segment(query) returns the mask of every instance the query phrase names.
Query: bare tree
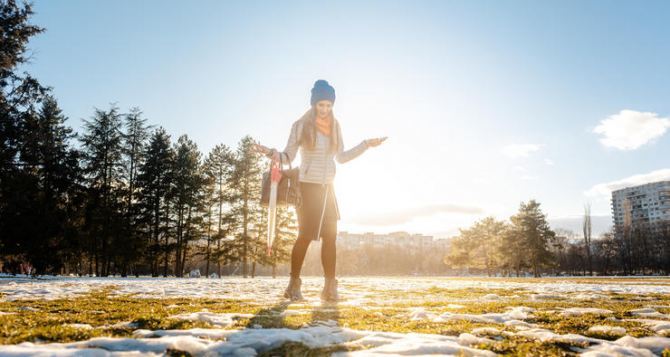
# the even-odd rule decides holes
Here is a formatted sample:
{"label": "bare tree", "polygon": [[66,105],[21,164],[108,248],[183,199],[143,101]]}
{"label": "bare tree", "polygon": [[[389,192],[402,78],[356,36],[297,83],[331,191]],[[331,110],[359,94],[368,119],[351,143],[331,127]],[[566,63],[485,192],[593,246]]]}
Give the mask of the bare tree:
{"label": "bare tree", "polygon": [[592,228],[591,217],[590,204],[586,204],[585,207],[583,225],[583,233],[585,249],[586,253],[589,273],[592,277],[593,274],[592,261],[591,250],[591,246]]}

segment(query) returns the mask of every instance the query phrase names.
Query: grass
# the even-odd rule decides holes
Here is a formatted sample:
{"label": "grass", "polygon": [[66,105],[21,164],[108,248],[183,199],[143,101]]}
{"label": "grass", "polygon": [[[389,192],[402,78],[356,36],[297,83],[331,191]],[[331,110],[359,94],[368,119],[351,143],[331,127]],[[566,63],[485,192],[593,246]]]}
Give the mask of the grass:
{"label": "grass", "polygon": [[[594,325],[622,326],[633,337],[651,336],[655,333],[641,323],[627,320],[635,317],[627,311],[650,305],[670,305],[670,297],[658,294],[646,295],[642,300],[637,296],[621,294],[608,294],[605,298],[589,301],[562,299],[531,301],[529,292],[499,289],[442,289],[433,287],[409,297],[402,291],[373,292],[387,303],[368,305],[364,307],[332,304],[313,306],[290,305],[284,302],[269,306],[259,305],[249,301],[198,298],[194,299],[181,298],[151,299],[112,295],[113,285],[75,299],[0,301],[0,311],[12,314],[0,315],[0,344],[15,344],[23,342],[68,342],[85,340],[100,336],[131,337],[134,329],[186,329],[198,327],[211,328],[207,323],[171,319],[172,315],[206,310],[217,313],[238,313],[253,314],[253,318],[240,318],[230,329],[240,329],[250,327],[275,328],[298,328],[321,321],[334,320],[340,326],[354,329],[405,333],[412,332],[456,336],[479,327],[494,327],[502,331],[514,332],[515,330],[503,324],[455,320],[443,322],[413,321],[402,315],[415,308],[422,308],[436,314],[446,312],[480,314],[505,311],[514,306],[526,306],[536,309],[532,317],[526,321],[560,334],[574,333],[613,341],[619,337],[603,333],[589,333],[588,328]],[[542,342],[510,334],[506,334],[493,343],[476,347],[511,356],[548,356],[575,355],[576,349],[589,346],[562,342]],[[285,355],[317,356],[360,347],[336,346],[318,349],[311,349],[299,343],[287,343],[262,355],[266,356]],[[609,315],[564,316],[557,312],[566,307],[595,307],[614,311]],[[497,294],[501,300],[489,301],[481,300],[486,294]],[[136,327],[112,327],[121,322],[134,322]],[[446,309],[447,303],[457,303],[464,306],[459,309]],[[75,324],[91,324],[92,330],[69,326]],[[282,311],[299,310],[299,314],[282,315]],[[179,351],[169,351],[168,355],[184,355]],[[658,311],[670,313],[670,308]]]}

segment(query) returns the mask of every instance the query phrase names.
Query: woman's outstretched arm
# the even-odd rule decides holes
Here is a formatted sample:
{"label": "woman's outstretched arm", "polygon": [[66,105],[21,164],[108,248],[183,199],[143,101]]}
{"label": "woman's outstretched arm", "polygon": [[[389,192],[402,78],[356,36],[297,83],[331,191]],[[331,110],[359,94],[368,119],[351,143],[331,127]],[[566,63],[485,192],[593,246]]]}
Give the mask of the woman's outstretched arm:
{"label": "woman's outstretched arm", "polygon": [[359,156],[368,149],[368,145],[366,141],[362,141],[361,143],[354,147],[348,150],[344,151],[344,146],[341,129],[339,123],[336,126],[338,131],[337,135],[338,141],[338,151],[335,157],[336,161],[341,164],[345,163]]}

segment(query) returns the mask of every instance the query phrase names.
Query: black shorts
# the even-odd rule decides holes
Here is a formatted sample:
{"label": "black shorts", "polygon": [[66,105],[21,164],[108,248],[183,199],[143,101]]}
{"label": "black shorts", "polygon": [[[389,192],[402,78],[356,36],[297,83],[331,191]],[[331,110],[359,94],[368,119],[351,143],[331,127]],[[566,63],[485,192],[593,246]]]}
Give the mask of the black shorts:
{"label": "black shorts", "polygon": [[[337,222],[339,219],[339,212],[334,190],[332,184],[326,185],[312,183],[300,182],[300,187],[302,198],[301,204],[297,211],[298,217],[299,230],[298,239],[306,239],[317,240],[321,237],[329,239],[335,239],[337,234]],[[318,235],[319,225],[324,206],[324,195],[327,189],[328,195],[320,237]]]}

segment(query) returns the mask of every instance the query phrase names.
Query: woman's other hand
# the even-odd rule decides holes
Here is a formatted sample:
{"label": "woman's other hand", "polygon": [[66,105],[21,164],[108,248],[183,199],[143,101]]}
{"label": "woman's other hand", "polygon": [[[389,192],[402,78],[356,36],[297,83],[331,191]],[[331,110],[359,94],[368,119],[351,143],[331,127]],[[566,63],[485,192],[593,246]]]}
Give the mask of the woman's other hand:
{"label": "woman's other hand", "polygon": [[374,138],[365,140],[365,141],[369,148],[370,147],[374,147],[378,146],[388,138],[386,137],[383,137],[379,138]]}

